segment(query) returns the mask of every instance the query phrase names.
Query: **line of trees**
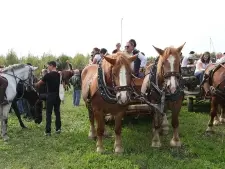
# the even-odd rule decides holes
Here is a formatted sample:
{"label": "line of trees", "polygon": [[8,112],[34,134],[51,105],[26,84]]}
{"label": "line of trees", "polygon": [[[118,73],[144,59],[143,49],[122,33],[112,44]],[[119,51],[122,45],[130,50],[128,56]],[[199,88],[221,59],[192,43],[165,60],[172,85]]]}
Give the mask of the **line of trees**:
{"label": "line of trees", "polygon": [[64,54],[62,54],[59,56],[55,56],[49,53],[45,53],[41,56],[35,56],[31,54],[28,54],[28,56],[24,56],[20,58],[19,59],[16,53],[12,48],[11,51],[10,49],[6,55],[7,56],[1,55],[0,58],[0,65],[8,66],[9,65],[20,63],[30,63],[33,65],[38,67],[38,70],[34,73],[38,76],[40,75],[41,71],[44,67],[48,61],[55,60],[55,62],[58,58],[59,60],[62,64],[62,68],[64,68],[66,65],[66,60],[69,60],[71,64],[72,64],[74,68],[81,69],[85,67],[85,65],[87,65],[90,58],[90,55],[84,55],[79,53],[72,57],[73,56],[68,56]]}
{"label": "line of trees", "polygon": [[[13,49],[12,49],[8,51],[8,52],[5,56],[3,55],[0,56],[0,65],[8,66],[9,65],[20,63],[30,63],[33,65],[38,67],[38,70],[35,71],[35,75],[39,76],[42,70],[48,61],[55,60],[56,62],[57,58],[61,64],[61,65],[63,69],[66,65],[66,61],[69,60],[73,67],[74,68],[79,69],[83,69],[88,63],[91,56],[89,54],[85,55],[78,53],[74,56],[70,56],[63,54],[62,54],[59,56],[55,56],[49,53],[45,53],[41,56],[37,56],[30,54],[27,55],[20,58],[19,59],[16,53]],[[151,57],[148,57],[148,61],[154,61],[155,57]]]}

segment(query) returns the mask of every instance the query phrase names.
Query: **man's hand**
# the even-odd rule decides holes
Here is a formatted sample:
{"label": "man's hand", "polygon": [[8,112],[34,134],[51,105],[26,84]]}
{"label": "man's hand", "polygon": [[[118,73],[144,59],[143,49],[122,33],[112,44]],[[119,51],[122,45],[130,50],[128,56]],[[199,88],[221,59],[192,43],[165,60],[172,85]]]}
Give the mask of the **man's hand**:
{"label": "man's hand", "polygon": [[45,84],[44,83],[41,79],[40,81],[34,84],[35,88],[38,88],[41,84]]}

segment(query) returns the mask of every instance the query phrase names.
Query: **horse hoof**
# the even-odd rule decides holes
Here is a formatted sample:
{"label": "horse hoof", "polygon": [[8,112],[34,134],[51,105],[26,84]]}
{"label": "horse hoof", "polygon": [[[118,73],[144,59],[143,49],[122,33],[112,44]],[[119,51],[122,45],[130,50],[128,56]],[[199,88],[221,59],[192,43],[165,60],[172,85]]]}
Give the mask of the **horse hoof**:
{"label": "horse hoof", "polygon": [[161,145],[160,141],[153,141],[152,143],[152,147],[157,148],[161,147]]}
{"label": "horse hoof", "polygon": [[96,153],[103,153],[104,152],[104,148],[99,146],[98,146],[96,151],[98,152]]}
{"label": "horse hoof", "polygon": [[214,133],[214,131],[212,127],[208,127],[206,130],[207,133]]}
{"label": "horse hoof", "polygon": [[116,146],[114,152],[117,154],[122,154],[124,151],[124,149],[120,146]]}
{"label": "horse hoof", "polygon": [[173,138],[170,142],[170,145],[173,147],[181,147],[181,142],[179,141],[175,141]]}

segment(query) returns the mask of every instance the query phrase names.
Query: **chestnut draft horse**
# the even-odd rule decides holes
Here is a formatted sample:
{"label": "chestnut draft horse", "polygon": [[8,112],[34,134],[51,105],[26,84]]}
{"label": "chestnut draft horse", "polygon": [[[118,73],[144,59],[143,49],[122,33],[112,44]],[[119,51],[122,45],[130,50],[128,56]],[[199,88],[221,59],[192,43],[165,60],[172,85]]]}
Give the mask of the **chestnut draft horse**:
{"label": "chestnut draft horse", "polygon": [[[214,125],[218,125],[221,123],[225,123],[225,62],[217,64],[212,64],[208,65],[205,71],[204,75],[204,79],[202,83],[203,89],[203,94],[206,95],[209,91],[209,95],[211,96],[211,102],[210,115],[211,117],[208,123],[208,128],[207,126],[206,132],[213,132],[213,123]],[[220,116],[218,119],[217,112],[219,109],[219,105],[221,109]]]}
{"label": "chestnut draft horse", "polygon": [[114,145],[115,153],[122,153],[123,149],[121,141],[121,137],[122,119],[128,106],[131,96],[132,92],[131,81],[132,76],[132,72],[130,64],[136,59],[136,56],[131,56],[124,52],[118,52],[118,53],[111,55],[104,56],[103,60],[101,61],[99,65],[95,64],[89,65],[83,69],[81,76],[82,82],[82,96],[88,109],[89,113],[90,126],[89,137],[94,139],[96,136],[96,132],[94,124],[95,119],[97,123],[97,142],[96,146],[97,148],[97,152],[104,153],[103,142],[102,143],[105,127],[105,123],[104,116],[109,113],[115,116],[115,141]]}
{"label": "chestnut draft horse", "polygon": [[[151,66],[150,74],[146,75],[142,85],[141,92],[147,94],[148,101],[152,103],[156,103],[161,105],[161,111],[166,113],[167,109],[172,110],[172,118],[173,136],[170,142],[171,146],[177,147],[181,146],[181,144],[178,132],[179,122],[178,118],[179,114],[181,108],[184,95],[183,90],[181,74],[180,70],[180,54],[183,47],[185,43],[183,45],[177,48],[172,47],[168,47],[163,50],[153,46],[160,56],[157,59],[154,65]],[[153,132],[152,147],[160,147],[161,145],[159,134],[161,130],[164,132],[168,132],[168,123],[167,119],[166,114],[162,113],[155,109],[153,109]]]}

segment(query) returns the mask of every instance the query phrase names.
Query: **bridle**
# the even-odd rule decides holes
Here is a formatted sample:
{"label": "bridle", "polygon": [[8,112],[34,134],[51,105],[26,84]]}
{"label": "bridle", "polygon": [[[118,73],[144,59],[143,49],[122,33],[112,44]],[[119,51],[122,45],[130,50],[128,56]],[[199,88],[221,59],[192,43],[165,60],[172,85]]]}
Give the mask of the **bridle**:
{"label": "bridle", "polygon": [[[183,94],[182,78],[181,73],[181,67],[179,67],[179,72],[174,71],[170,72],[168,72],[164,73],[164,63],[162,63],[162,67],[161,72],[162,77],[165,79],[162,84],[162,89],[161,89],[165,94],[165,96],[166,100],[175,101],[178,99],[181,94]],[[175,77],[178,81],[178,86],[175,92],[175,93],[168,92],[168,90],[166,90],[167,86],[166,81],[171,77]],[[157,76],[156,75],[156,83],[159,83],[158,82]],[[157,84],[158,87],[159,90],[159,85]]]}
{"label": "bridle", "polygon": [[[24,89],[25,91],[24,87],[27,88],[27,87],[31,87],[32,90],[36,91],[34,87],[33,86],[33,78],[34,80],[33,76],[34,77],[32,68],[29,66],[29,73],[27,79],[24,79],[24,80],[17,76],[15,73],[13,67],[11,70],[12,74],[6,72],[2,72],[0,73],[4,74],[14,77],[16,84],[17,87],[19,83],[20,84],[23,84],[23,91],[20,97],[15,99],[22,99],[24,95]],[[19,80],[17,83],[17,79]],[[28,84],[27,82],[28,80]]]}
{"label": "bridle", "polygon": [[[132,85],[122,86],[117,86],[115,82],[115,76],[117,75],[114,74],[112,70],[111,71],[111,75],[112,79],[111,77],[112,81],[112,86],[114,91],[117,92],[125,91],[132,92],[133,90],[131,86]],[[132,76],[132,73],[131,74]]]}

